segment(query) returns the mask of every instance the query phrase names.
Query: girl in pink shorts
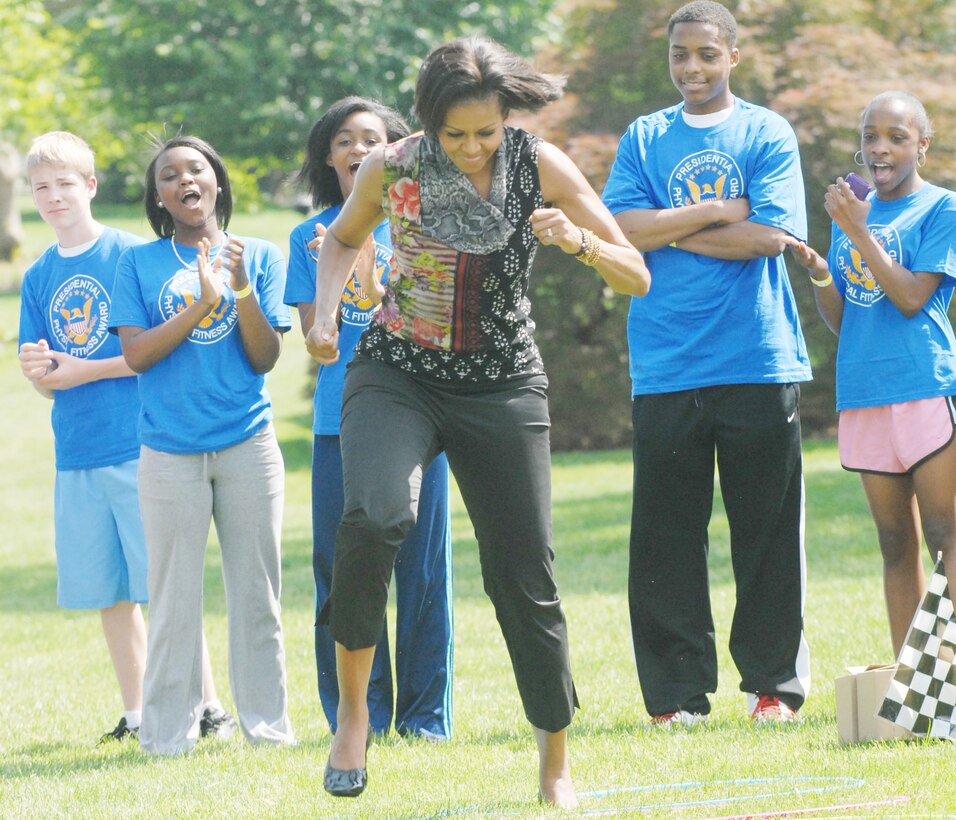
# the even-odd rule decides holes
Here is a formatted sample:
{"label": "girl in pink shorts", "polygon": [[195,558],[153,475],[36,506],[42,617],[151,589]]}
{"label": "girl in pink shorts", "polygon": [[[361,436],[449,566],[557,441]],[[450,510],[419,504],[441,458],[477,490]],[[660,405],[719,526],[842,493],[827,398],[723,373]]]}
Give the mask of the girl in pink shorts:
{"label": "girl in pink shorts", "polygon": [[843,467],[859,472],[877,530],[884,566],[884,586],[894,651],[898,654],[926,586],[920,553],[921,532],[933,557],[942,552],[950,591],[956,593],[956,455],[953,398],[956,394],[956,341],[947,313],[956,279],[956,194],[920,178],[933,131],[921,101],[904,92],[886,92],[872,99],[863,113],[857,163],[865,167],[876,189],[860,198],[842,177],[828,187],[824,205],[833,221],[831,245],[827,260],[802,242],[792,246],[793,255],[810,273],[818,309],[826,324],[839,338],[837,358],[837,408],[840,412],[839,447]]}

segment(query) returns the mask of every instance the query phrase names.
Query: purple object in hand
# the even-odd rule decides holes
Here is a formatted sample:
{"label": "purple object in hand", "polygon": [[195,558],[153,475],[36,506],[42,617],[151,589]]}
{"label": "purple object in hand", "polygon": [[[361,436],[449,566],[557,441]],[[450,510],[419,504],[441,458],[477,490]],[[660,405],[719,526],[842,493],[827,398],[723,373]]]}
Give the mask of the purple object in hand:
{"label": "purple object in hand", "polygon": [[854,172],[850,172],[843,178],[850,187],[856,197],[861,200],[865,200],[871,188],[867,181]]}

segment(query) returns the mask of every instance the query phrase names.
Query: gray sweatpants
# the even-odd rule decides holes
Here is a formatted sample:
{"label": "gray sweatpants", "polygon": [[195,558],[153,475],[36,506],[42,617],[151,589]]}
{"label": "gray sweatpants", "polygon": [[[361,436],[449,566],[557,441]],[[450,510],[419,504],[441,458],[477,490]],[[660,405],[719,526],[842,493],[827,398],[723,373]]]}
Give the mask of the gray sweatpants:
{"label": "gray sweatpants", "polygon": [[149,626],[140,745],[145,751],[157,754],[174,754],[190,750],[197,742],[203,700],[202,673],[203,563],[210,521],[214,519],[220,544],[228,617],[230,682],[240,724],[250,742],[294,742],[287,711],[285,660],[280,613],[280,543],[284,490],[284,465],[271,423],[248,439],[223,451],[197,454],[168,454],[142,446],[139,469],[139,491],[148,551]]}

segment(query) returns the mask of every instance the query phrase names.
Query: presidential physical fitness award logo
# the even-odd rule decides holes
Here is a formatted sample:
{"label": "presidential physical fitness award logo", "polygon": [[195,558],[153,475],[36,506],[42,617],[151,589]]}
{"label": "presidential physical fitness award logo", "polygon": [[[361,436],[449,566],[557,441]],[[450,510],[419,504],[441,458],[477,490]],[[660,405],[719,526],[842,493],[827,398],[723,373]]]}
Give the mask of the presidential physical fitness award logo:
{"label": "presidential physical fitness award logo", "polygon": [[108,320],[110,308],[109,296],[101,284],[93,277],[79,275],[62,284],[51,299],[49,317],[54,336],[60,348],[76,357],[86,358],[99,348],[108,337]]}
{"label": "presidential physical fitness award logo", "polygon": [[[836,266],[845,283],[845,298],[854,303],[868,308],[886,295],[868,268],[860,253],[847,237],[843,236],[837,244],[835,256]],[[901,260],[901,241],[898,233],[892,225],[868,225],[870,232],[891,259],[897,262]]]}
{"label": "presidential physical fitness award logo", "polygon": [[680,207],[714,200],[739,198],[743,191],[743,176],[735,160],[730,156],[722,152],[708,149],[693,153],[680,162],[672,173],[669,182],[669,191],[672,207]]}
{"label": "presidential physical fitness award logo", "polygon": [[[198,324],[187,339],[198,344],[208,344],[215,343],[229,334],[238,323],[238,315],[231,289],[226,285],[222,294],[212,309]],[[158,305],[161,314],[166,321],[187,309],[200,296],[200,285],[197,269],[182,268],[164,284],[159,294]]]}

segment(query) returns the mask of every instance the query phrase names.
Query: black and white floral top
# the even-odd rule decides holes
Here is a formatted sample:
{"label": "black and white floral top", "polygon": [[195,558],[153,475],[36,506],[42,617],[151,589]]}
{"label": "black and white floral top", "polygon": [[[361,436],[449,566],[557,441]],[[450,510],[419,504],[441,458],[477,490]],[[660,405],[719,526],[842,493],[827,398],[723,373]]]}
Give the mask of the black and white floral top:
{"label": "black and white floral top", "polygon": [[390,223],[394,255],[380,311],[357,345],[357,355],[369,357],[427,378],[450,383],[471,384],[504,380],[516,376],[544,372],[533,332],[528,291],[530,272],[538,243],[529,223],[531,212],[542,205],[537,159],[538,138],[521,130],[506,127],[503,141],[497,152],[490,195],[483,199],[465,176],[449,160],[435,138],[418,133],[385,148],[383,204]]}

